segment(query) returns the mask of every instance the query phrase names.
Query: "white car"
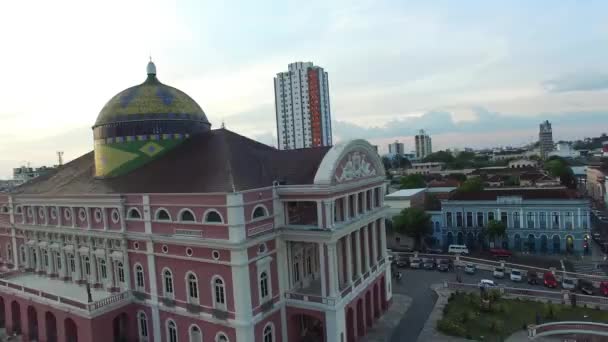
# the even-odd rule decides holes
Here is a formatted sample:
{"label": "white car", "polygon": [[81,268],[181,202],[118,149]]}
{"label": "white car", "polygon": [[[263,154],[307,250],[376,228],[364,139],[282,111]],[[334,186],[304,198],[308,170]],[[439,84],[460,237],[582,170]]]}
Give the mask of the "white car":
{"label": "white car", "polygon": [[465,273],[470,274],[474,274],[476,271],[476,265],[471,263],[467,263],[465,267]]}
{"label": "white car", "polygon": [[512,269],[510,275],[510,280],[516,282],[521,282],[522,280],[522,270]]}
{"label": "white car", "polygon": [[562,281],[562,288],[565,289],[572,290],[576,289],[578,281],[576,280],[578,279],[572,278],[564,277]]}
{"label": "white car", "polygon": [[422,266],[422,260],[419,258],[412,258],[410,261],[410,267],[414,269],[420,269]]}
{"label": "white car", "polygon": [[501,267],[495,267],[493,273],[493,277],[503,279],[505,275],[505,269]]}
{"label": "white car", "polygon": [[485,279],[481,279],[478,285],[481,288],[492,288],[497,287],[497,285],[493,280]]}

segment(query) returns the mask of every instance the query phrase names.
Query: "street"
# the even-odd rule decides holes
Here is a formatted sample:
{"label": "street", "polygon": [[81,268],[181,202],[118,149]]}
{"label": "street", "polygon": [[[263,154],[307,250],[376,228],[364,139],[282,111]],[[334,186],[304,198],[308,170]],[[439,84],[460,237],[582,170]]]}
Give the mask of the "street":
{"label": "street", "polygon": [[[403,277],[398,283],[394,279],[392,283],[393,288],[393,292],[410,296],[413,300],[410,307],[391,336],[390,342],[415,342],[436,302],[437,296],[430,288],[431,284],[441,283],[445,281],[449,281],[456,282],[456,272],[440,272],[436,270],[417,270],[405,268],[397,270],[402,273]],[[532,289],[554,291],[560,291],[560,289],[549,289],[541,285],[529,285],[525,279],[521,282],[511,282],[507,274],[504,279],[494,279],[490,271],[477,270],[476,274],[472,275],[468,275],[461,271],[463,283],[477,283],[482,279],[491,279],[500,285],[508,287],[528,288]]]}

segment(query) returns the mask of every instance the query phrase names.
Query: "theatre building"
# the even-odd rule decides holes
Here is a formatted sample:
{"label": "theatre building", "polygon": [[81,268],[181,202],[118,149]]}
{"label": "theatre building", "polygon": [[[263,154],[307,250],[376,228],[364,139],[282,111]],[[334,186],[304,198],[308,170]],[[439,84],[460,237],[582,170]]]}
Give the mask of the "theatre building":
{"label": "theatre building", "polygon": [[387,309],[392,299],[384,225],[383,184],[385,172],[378,155],[367,141],[357,139],[326,147],[280,151],[222,128],[213,130],[202,108],[185,93],[157,81],[155,64],[149,63],[146,82],[124,90],[109,100],[93,125],[94,150],[6,194],[0,194],[0,324],[9,335],[22,335],[23,341],[66,342],[148,341],[153,342],[358,341]]}

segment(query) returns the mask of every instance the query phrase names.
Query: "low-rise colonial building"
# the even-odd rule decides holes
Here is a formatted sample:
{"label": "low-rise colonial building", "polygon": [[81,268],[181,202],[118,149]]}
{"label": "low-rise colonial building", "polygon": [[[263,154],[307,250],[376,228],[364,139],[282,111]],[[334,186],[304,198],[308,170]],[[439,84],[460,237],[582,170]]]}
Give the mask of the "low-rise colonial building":
{"label": "low-rise colonial building", "polygon": [[379,156],[367,141],[354,140],[327,147],[280,151],[224,129],[213,130],[201,108],[187,94],[158,82],[154,64],[148,64],[148,80],[115,96],[104,106],[94,126],[95,150],[6,194],[0,194],[0,259],[4,272],[0,277],[0,319],[9,333],[22,335],[24,341],[69,342],[143,341],[166,342],[213,342],[346,341],[358,341],[389,306],[392,297],[384,224],[384,170]]}
{"label": "low-rise colonial building", "polygon": [[[565,252],[582,253],[585,239],[590,235],[590,201],[576,192],[563,188],[512,188],[510,189],[494,189],[472,192],[453,192],[447,200],[441,200],[441,220],[434,219],[435,238],[441,225],[440,237],[445,248],[451,244],[465,244],[472,249],[487,245],[506,248],[516,251],[527,251],[535,253],[560,253]],[[495,241],[488,241],[486,229],[490,220],[501,221],[506,225],[506,236],[495,238]]]}

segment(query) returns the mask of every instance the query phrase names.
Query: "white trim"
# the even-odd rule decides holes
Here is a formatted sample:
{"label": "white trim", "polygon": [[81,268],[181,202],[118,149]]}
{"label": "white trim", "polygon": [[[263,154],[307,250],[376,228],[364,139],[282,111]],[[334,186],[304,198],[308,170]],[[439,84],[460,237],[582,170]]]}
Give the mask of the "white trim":
{"label": "white trim", "polygon": [[265,338],[267,337],[265,335],[266,329],[270,327],[271,331],[271,342],[275,342],[276,340],[276,330],[273,322],[271,321],[269,321],[264,327],[262,330],[262,342],[266,342]]}
{"label": "white trim", "polygon": [[[210,282],[212,294],[212,303],[213,308],[220,309],[224,311],[227,311],[228,305],[228,296],[226,288],[226,283],[222,276],[216,274],[211,277]],[[218,298],[216,298],[216,294],[215,283],[216,279],[220,279],[222,283],[223,295],[224,303],[222,304],[218,302]]]}
{"label": "white trim", "polygon": [[[197,274],[193,271],[189,270],[185,273],[184,282],[185,280],[186,292],[186,299],[188,303],[197,305],[200,304],[200,290],[198,278]],[[190,290],[190,283],[189,276],[193,274],[196,288],[196,297],[191,297]]]}
{"label": "white trim", "polygon": [[[211,208],[212,209],[208,209],[203,213],[203,217],[202,219],[204,224],[224,224],[225,221],[223,216],[218,210]],[[208,214],[210,213],[213,212],[217,213],[221,220],[221,222],[208,222],[207,219]]]}
{"label": "white trim", "polygon": [[[182,223],[183,222],[187,223],[190,222],[197,223],[197,221],[196,216],[194,212],[188,208],[184,208],[180,210],[178,214],[178,222]],[[192,215],[193,219],[192,221],[186,221],[182,220],[182,216],[185,212],[189,212]]]}
{"label": "white trim", "polygon": [[[165,222],[172,222],[172,217],[170,211],[164,208],[164,207],[160,207],[156,209],[154,215],[154,221]],[[161,210],[166,212],[169,218],[169,220],[160,220],[158,217]]]}
{"label": "white trim", "polygon": [[165,326],[166,334],[166,340],[167,342],[171,342],[169,328],[170,323],[173,323],[173,325],[175,328],[175,338],[176,336],[175,342],[178,342],[179,340],[179,334],[177,326],[177,324],[173,319],[169,318],[167,319],[166,320]]}
{"label": "white trim", "polygon": [[119,211],[117,211],[119,210],[115,208],[111,210],[110,215],[111,221],[115,224],[119,223],[120,221],[120,216],[121,216]]}
{"label": "white trim", "polygon": [[[145,271],[143,267],[144,266],[139,263],[135,263],[133,266],[134,276],[135,274],[135,280],[134,284],[135,290],[141,292],[145,292]],[[142,271],[142,279],[143,283],[142,286],[139,286],[138,283],[138,279],[137,277],[138,273],[137,268],[138,266],[141,267]]]}
{"label": "white trim", "polygon": [[[215,342],[229,342],[229,338],[228,338],[227,334],[221,331],[219,331],[218,333],[217,331],[215,338]],[[220,341],[220,337],[222,336],[226,339],[224,341]]]}
{"label": "white trim", "polygon": [[[130,220],[139,221],[143,220],[143,215],[142,217],[141,213],[137,207],[129,207],[127,210],[127,220]],[[132,218],[131,216],[131,212],[137,212],[139,216],[139,218]]]}
{"label": "white trim", "polygon": [[[166,267],[165,267],[161,270],[162,288],[162,292],[164,297],[174,299],[175,297],[175,283],[174,279],[173,274],[170,268]],[[172,292],[167,292],[165,274],[167,270],[170,274],[171,284],[171,288]]]}
{"label": "white trim", "polygon": [[[203,334],[202,330],[198,325],[193,323],[192,325],[191,323],[188,329],[189,342],[194,342],[203,341]],[[200,340],[196,341],[193,340],[192,333],[192,328],[195,327],[196,327],[200,333]]]}
{"label": "white trim", "polygon": [[[252,221],[256,221],[264,218],[268,218],[270,216],[268,208],[263,204],[257,204],[253,209],[251,213],[251,219]],[[260,208],[264,210],[264,215],[256,218],[254,215],[257,209],[261,209]]]}
{"label": "white trim", "polygon": [[[142,310],[139,310],[136,315],[137,327],[138,334],[139,340],[141,342],[145,342],[149,340],[150,335],[150,331],[147,317],[146,313]],[[142,326],[140,320],[143,315],[145,322],[146,329],[146,333],[147,337],[142,335],[141,326]]]}
{"label": "white trim", "polygon": [[100,208],[95,208],[94,211],[93,216],[96,223],[98,223],[102,222],[103,217],[102,216],[102,212]]}

